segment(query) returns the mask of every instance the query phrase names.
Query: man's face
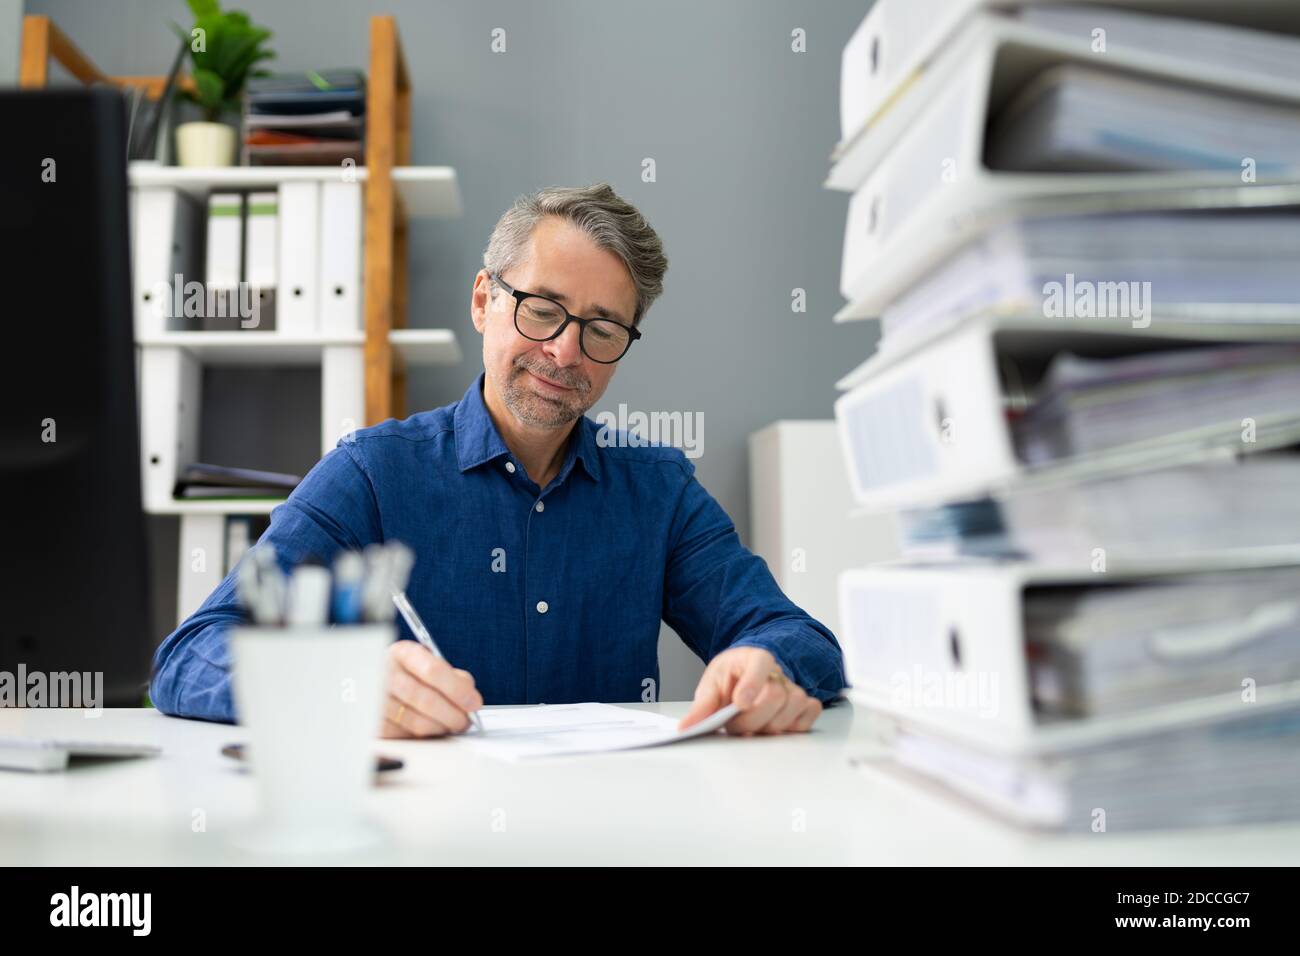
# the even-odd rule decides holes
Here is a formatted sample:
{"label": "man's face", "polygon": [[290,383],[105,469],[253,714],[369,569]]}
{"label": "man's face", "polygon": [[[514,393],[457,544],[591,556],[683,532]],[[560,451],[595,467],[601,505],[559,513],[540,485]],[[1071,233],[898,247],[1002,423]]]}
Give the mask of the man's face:
{"label": "man's face", "polygon": [[[492,284],[485,269],[476,277],[471,306],[474,325],[484,337],[483,355],[488,389],[493,389],[507,410],[523,425],[538,428],[562,428],[580,417],[601,398],[618,365],[593,362],[581,352],[579,324],[571,322],[558,338],[540,343],[518,334],[513,321],[515,299]],[[619,257],[595,245],[585,233],[560,218],[546,217],[539,222],[531,236],[531,255],[501,278],[519,291],[544,295],[561,303],[572,315],[588,318],[603,314],[630,326],[637,297],[630,274]]]}

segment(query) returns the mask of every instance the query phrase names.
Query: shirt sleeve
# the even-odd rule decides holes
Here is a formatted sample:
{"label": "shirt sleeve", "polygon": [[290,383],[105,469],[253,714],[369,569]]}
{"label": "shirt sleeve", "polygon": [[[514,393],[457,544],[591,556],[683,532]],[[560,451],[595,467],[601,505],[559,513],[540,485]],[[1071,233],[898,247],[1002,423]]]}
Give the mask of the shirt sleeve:
{"label": "shirt sleeve", "polygon": [[665,580],[664,619],[700,658],[706,662],[730,647],[753,646],[769,650],[788,677],[824,704],[839,698],[846,685],[841,649],[831,631],[790,601],[779,588],[765,562],[742,545],[730,519],[715,499],[690,474],[673,522]]}
{"label": "shirt sleeve", "polygon": [[[273,511],[270,525],[257,544],[273,545],[283,567],[290,567],[308,559],[330,562],[339,550],[360,548],[383,537],[374,491],[349,443],[343,442],[317,464],[283,504]],[[236,567],[194,613],[161,643],[154,655],[150,694],[154,707],[168,715],[227,722],[236,721],[230,681],[230,655],[227,638],[230,627],[250,620],[235,595]]]}

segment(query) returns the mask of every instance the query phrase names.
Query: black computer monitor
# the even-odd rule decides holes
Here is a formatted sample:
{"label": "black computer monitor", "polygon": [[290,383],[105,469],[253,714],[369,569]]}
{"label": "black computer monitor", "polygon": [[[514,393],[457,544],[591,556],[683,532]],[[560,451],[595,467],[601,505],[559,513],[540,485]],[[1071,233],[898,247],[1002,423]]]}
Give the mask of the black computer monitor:
{"label": "black computer monitor", "polygon": [[101,675],[103,706],[139,705],[147,685],[152,647],[146,537],[142,505],[130,263],[125,111],[122,96],[111,89],[0,92],[0,125],[6,141],[0,155],[0,310],[5,317],[0,345],[0,627],[0,671],[9,672],[11,685],[20,673]]}

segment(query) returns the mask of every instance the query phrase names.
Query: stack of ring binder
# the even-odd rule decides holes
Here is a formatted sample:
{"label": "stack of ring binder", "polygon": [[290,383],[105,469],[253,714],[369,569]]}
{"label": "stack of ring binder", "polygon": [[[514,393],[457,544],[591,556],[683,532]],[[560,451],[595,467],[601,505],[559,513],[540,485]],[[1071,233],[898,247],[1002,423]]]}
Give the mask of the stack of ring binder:
{"label": "stack of ring binder", "polygon": [[1300,62],[1300,7],[1265,0],[1079,3],[979,0],[878,0],[843,52],[840,134],[826,186],[850,193],[837,321],[876,320],[882,335],[876,352],[842,378],[835,414],[857,506],[898,515],[903,560],[845,571],[839,579],[841,634],[853,699],[874,713],[879,746],[867,764],[928,780],[1022,826],[1084,832],[1300,819],[1300,442]]}

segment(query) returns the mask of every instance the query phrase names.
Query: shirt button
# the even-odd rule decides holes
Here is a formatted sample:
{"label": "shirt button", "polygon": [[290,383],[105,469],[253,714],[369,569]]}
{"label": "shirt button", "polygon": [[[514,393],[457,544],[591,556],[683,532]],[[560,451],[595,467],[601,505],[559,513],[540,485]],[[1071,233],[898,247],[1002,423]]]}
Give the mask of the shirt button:
{"label": "shirt button", "polygon": [[537,611],[542,614],[548,613],[549,606],[546,601],[539,601],[536,606]]}
{"label": "shirt button", "polygon": [[540,513],[544,511],[544,502],[539,500],[535,506],[535,510]]}
{"label": "shirt button", "polygon": [[516,470],[514,463],[510,461],[505,462],[505,467],[508,472],[513,474]]}

